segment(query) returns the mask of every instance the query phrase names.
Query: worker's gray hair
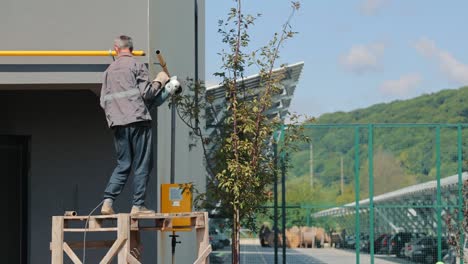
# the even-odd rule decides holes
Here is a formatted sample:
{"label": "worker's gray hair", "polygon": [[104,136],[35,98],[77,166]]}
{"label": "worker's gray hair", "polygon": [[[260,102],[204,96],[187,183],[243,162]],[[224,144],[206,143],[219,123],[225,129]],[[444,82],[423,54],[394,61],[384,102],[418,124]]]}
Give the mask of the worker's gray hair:
{"label": "worker's gray hair", "polygon": [[114,44],[121,49],[129,48],[130,51],[133,51],[133,41],[131,37],[125,35],[121,35],[114,40]]}

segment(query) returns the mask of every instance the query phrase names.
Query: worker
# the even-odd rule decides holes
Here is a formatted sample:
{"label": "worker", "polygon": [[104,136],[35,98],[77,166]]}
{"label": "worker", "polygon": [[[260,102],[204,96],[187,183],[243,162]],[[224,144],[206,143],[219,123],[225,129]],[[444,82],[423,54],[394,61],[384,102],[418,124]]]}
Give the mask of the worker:
{"label": "worker", "polygon": [[112,129],[117,157],[117,164],[109,180],[104,192],[104,198],[101,210],[102,215],[114,214],[113,203],[123,189],[132,169],[134,173],[133,188],[133,205],[130,214],[150,214],[155,212],[146,207],[145,199],[147,184],[153,165],[152,125],[150,111],[152,107],[161,105],[170,95],[174,94],[180,85],[166,85],[170,80],[168,75],[164,72],[159,72],[154,80],[150,81],[147,67],[132,56],[133,45],[132,37],[121,35],[114,40],[114,49],[117,54],[117,58],[104,72],[100,98],[100,105],[104,110],[108,125]]}

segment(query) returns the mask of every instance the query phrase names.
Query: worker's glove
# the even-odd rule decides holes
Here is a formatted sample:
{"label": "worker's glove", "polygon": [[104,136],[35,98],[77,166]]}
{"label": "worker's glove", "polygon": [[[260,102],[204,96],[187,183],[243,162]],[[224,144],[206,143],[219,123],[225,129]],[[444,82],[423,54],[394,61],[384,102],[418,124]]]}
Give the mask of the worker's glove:
{"label": "worker's glove", "polygon": [[153,81],[153,82],[157,82],[161,83],[161,87],[164,87],[169,80],[169,76],[163,71],[162,71],[158,73],[156,77]]}
{"label": "worker's glove", "polygon": [[178,94],[182,92],[181,84],[180,83],[177,79],[177,76],[172,76],[169,81],[169,82],[166,83],[165,87],[166,91],[170,93],[171,95],[176,94]]}

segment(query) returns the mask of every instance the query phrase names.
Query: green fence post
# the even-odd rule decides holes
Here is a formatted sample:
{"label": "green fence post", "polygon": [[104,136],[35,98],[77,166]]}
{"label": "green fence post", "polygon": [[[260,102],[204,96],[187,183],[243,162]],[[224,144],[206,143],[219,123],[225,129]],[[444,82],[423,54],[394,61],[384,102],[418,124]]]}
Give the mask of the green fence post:
{"label": "green fence post", "polygon": [[287,218],[286,211],[286,173],[285,160],[287,157],[287,152],[286,155],[282,149],[282,152],[280,160],[281,167],[282,195],[282,264],[286,264],[286,216]]}
{"label": "green fence post", "polygon": [[[356,236],[355,239],[357,245],[360,244],[359,238],[360,230],[360,215],[359,211],[360,191],[359,170],[360,172],[359,155],[359,128],[357,125],[355,128],[355,159],[354,157],[355,165],[354,163],[355,171],[355,232]],[[358,247],[356,247],[356,264],[360,264],[360,252]]]}
{"label": "green fence post", "polygon": [[370,255],[370,264],[374,264],[374,242],[373,244],[374,238],[374,206],[373,202],[374,190],[373,164],[373,131],[374,125],[369,123],[368,130],[368,150],[369,172],[369,210],[370,208],[369,215],[369,227],[370,235],[369,233]]}
{"label": "green fence post", "polygon": [[278,147],[277,143],[273,143],[274,159],[274,175],[273,173],[274,181],[274,206],[273,219],[274,241],[274,264],[278,264],[278,177],[277,173],[278,167],[278,154],[277,156]]}
{"label": "green fence post", "polygon": [[[457,163],[458,175],[458,221],[459,225],[458,226],[462,225],[464,216],[463,209],[463,190],[462,167],[462,158],[463,154],[462,149],[462,128],[461,124],[457,124],[457,145],[458,159]],[[459,228],[460,236],[460,243],[462,246],[460,262],[460,264],[464,263],[463,257],[464,251],[464,235],[463,228]]]}
{"label": "green fence post", "polygon": [[440,180],[441,176],[440,166],[441,168],[440,151],[440,132],[441,128],[439,124],[436,128],[436,166],[437,188],[437,239],[438,247],[437,257],[438,261],[442,261],[442,241],[441,237],[442,231],[442,218],[441,214],[442,210],[441,199],[441,184]]}

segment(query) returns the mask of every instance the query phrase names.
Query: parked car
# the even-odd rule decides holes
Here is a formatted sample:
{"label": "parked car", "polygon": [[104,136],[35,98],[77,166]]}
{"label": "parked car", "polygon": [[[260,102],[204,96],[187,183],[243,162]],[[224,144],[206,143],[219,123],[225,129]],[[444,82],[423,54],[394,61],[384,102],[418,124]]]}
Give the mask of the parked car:
{"label": "parked car", "polygon": [[209,232],[209,241],[213,250],[221,249],[224,248],[225,244],[224,243],[221,239],[221,237],[216,229],[210,229]]}
{"label": "parked car", "polygon": [[[420,239],[413,244],[413,250],[411,256],[411,260],[417,262],[429,263],[433,264],[437,261],[437,257],[438,245],[436,237],[425,237]],[[442,256],[446,254],[448,250],[448,246],[445,239],[442,239],[442,245],[441,243],[442,251]]]}
{"label": "parked car", "polygon": [[387,233],[380,243],[380,248],[378,252],[378,253],[383,254],[388,254],[389,252],[389,243],[390,239],[392,236],[388,234]]}
{"label": "parked car", "polygon": [[[458,255],[455,248],[451,247],[443,257],[443,262],[446,264],[459,264],[460,262],[460,260],[457,255]],[[464,251],[464,255],[467,256],[468,256],[468,239],[465,240]]]}
{"label": "parked car", "polygon": [[360,239],[360,251],[366,252],[370,252],[368,251],[370,250],[365,248],[369,246],[369,234],[361,234]]}
{"label": "parked car", "polygon": [[[378,253],[380,251],[381,243],[382,239],[386,236],[386,234],[382,234],[378,236],[374,239],[374,253]],[[365,246],[363,250],[365,252],[369,253],[370,251],[370,240],[368,239],[369,240],[365,240]]]}
{"label": "parked car", "polygon": [[400,232],[393,235],[390,240],[389,250],[389,254],[394,254],[398,256],[396,257],[404,257],[404,255],[402,255],[402,248],[404,248],[405,244],[415,238],[419,238],[425,236],[425,234],[421,233]]}
{"label": "parked car", "polygon": [[454,248],[450,248],[443,258],[443,260],[444,264],[459,264],[460,262],[458,257],[457,254],[456,250]]}
{"label": "parked car", "polygon": [[350,235],[346,237],[345,242],[345,247],[349,249],[354,249],[355,247],[355,237],[354,235]]}
{"label": "parked car", "polygon": [[376,240],[375,238],[374,245],[374,253],[381,253],[382,251],[382,247],[386,245],[383,245],[382,241],[388,237],[388,234],[381,234]]}
{"label": "parked car", "polygon": [[422,239],[422,237],[416,238],[412,238],[409,242],[405,243],[404,250],[402,255],[406,258],[411,259],[412,253],[414,251],[415,247],[415,243],[416,243]]}
{"label": "parked car", "polygon": [[[355,249],[356,247],[356,235],[351,235],[347,236],[344,243],[346,248],[351,249]],[[364,251],[365,251],[366,245],[367,244],[369,239],[369,235],[364,233],[361,233],[360,237],[359,235],[359,250]]]}

